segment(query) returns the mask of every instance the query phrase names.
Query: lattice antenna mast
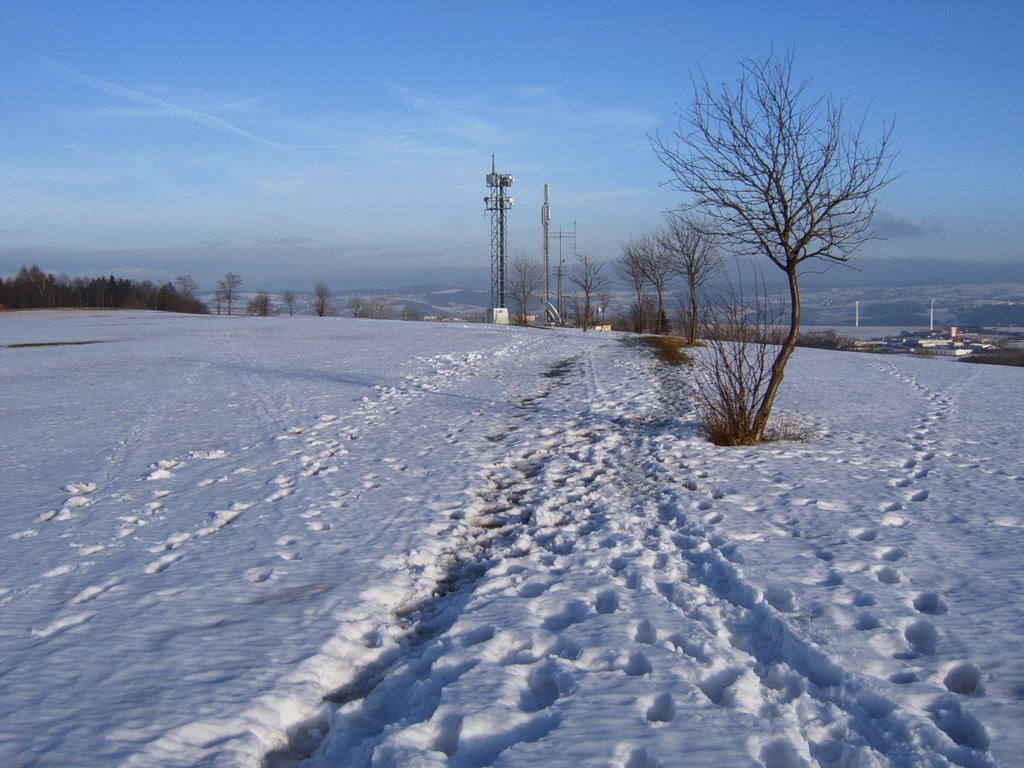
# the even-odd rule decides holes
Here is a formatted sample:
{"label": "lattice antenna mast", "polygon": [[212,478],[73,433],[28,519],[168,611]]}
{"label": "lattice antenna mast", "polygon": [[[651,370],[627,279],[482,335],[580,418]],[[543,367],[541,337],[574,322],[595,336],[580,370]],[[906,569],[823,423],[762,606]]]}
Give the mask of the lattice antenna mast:
{"label": "lattice antenna mast", "polygon": [[506,174],[500,174],[495,171],[495,160],[492,154],[492,170],[486,177],[486,183],[492,192],[484,198],[486,209],[491,212],[491,310],[506,308],[507,242],[506,211],[512,208],[514,200],[506,191],[514,182],[513,176]]}

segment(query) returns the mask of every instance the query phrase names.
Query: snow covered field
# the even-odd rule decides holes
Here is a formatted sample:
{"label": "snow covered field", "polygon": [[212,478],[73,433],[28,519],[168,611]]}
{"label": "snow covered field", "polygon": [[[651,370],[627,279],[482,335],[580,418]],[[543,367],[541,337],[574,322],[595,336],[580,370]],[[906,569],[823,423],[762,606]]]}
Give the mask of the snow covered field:
{"label": "snow covered field", "polygon": [[7,766],[618,766],[1008,766],[1024,764],[1024,383],[1020,369],[798,349],[780,406],[809,424],[811,440],[738,449],[715,448],[702,438],[687,404],[687,369],[668,369],[626,337],[551,330],[306,318],[191,317],[142,313],[0,314],[0,764]]}

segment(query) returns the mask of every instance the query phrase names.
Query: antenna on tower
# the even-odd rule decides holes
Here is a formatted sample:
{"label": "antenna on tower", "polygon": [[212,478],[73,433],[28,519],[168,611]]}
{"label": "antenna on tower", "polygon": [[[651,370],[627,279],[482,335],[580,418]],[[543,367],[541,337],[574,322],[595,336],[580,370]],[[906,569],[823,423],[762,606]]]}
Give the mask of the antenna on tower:
{"label": "antenna on tower", "polygon": [[558,325],[562,325],[562,319],[565,315],[563,282],[565,274],[565,264],[562,247],[562,241],[571,238],[573,245],[573,255],[577,252],[576,243],[576,222],[573,220],[573,229],[571,233],[560,230],[552,236],[559,241],[559,247],[557,275],[557,307],[549,307],[555,321]]}
{"label": "antenna on tower", "polygon": [[506,211],[512,208],[515,200],[505,192],[515,181],[511,175],[497,173],[495,169],[495,159],[492,153],[492,170],[486,177],[486,183],[492,192],[484,198],[486,209],[491,212],[491,306],[488,320],[493,323],[508,324],[509,318],[506,300],[506,282],[507,244]]}
{"label": "antenna on tower", "polygon": [[549,195],[549,184],[545,184],[543,202],[541,210],[541,218],[543,238],[543,308],[545,319],[545,324],[550,325],[553,320],[549,311],[550,304],[549,297],[549,242],[548,231],[550,220]]}

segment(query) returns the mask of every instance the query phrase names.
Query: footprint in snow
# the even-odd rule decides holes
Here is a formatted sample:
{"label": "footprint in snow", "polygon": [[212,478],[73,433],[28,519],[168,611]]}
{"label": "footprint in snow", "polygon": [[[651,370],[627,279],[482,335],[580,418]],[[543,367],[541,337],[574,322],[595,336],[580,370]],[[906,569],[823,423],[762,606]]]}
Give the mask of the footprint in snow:
{"label": "footprint in snow", "polygon": [[647,675],[653,673],[653,666],[647,656],[641,651],[634,651],[629,656],[623,668],[626,675],[633,677],[637,677]]}
{"label": "footprint in snow", "polygon": [[904,630],[904,637],[916,655],[931,655],[935,653],[939,637],[937,629],[931,622],[925,619],[920,619],[909,624]]}
{"label": "footprint in snow", "polygon": [[654,624],[649,619],[645,619],[636,626],[634,638],[636,642],[648,645],[654,645],[657,643],[658,633]]}
{"label": "footprint in snow", "polygon": [[97,490],[97,483],[93,482],[71,482],[64,486],[63,490],[73,495],[81,495],[82,496],[90,494]]}
{"label": "footprint in snow", "polygon": [[870,542],[875,541],[878,535],[877,529],[871,528],[853,531],[851,534],[856,540],[864,542]]}
{"label": "footprint in snow", "polygon": [[552,632],[560,632],[573,625],[584,621],[590,617],[590,610],[588,605],[580,600],[573,600],[568,603],[560,613],[544,619],[541,626],[546,630]]}
{"label": "footprint in snow", "polygon": [[607,614],[614,613],[619,608],[619,599],[618,592],[613,589],[607,589],[597,595],[594,602],[595,608],[599,614]]}
{"label": "footprint in snow", "polygon": [[117,577],[112,577],[100,583],[88,586],[84,588],[73,597],[70,602],[74,604],[79,604],[91,601],[123,583],[123,580]]}
{"label": "footprint in snow", "polygon": [[944,676],[943,683],[947,690],[954,693],[965,695],[976,692],[981,684],[981,672],[975,665],[969,662],[961,662],[952,666]]}
{"label": "footprint in snow", "polygon": [[175,469],[181,466],[181,462],[173,459],[162,460],[150,466],[151,471],[143,478],[146,480],[159,480],[171,478],[175,476],[171,470]]}
{"label": "footprint in snow", "polygon": [[518,706],[520,711],[530,713],[550,708],[558,699],[571,692],[575,688],[570,675],[563,671],[557,661],[549,658],[531,670],[527,678],[527,688],[520,693]]}
{"label": "footprint in snow", "polygon": [[938,593],[932,592],[922,592],[913,599],[913,607],[920,613],[931,615],[936,615],[945,613],[947,608],[944,602]]}
{"label": "footprint in snow", "polygon": [[728,667],[716,671],[704,678],[699,684],[699,688],[708,698],[715,706],[734,707],[734,692],[729,690],[746,671],[743,667]]}
{"label": "footprint in snow", "polygon": [[648,752],[646,748],[642,747],[631,750],[629,754],[623,763],[621,768],[663,768],[663,763]]}
{"label": "footprint in snow", "polygon": [[181,551],[172,551],[151,562],[145,566],[144,571],[148,574],[153,575],[161,573],[183,557],[185,553]]}
{"label": "footprint in snow", "polygon": [[34,628],[31,631],[31,635],[36,638],[42,639],[46,639],[80,626],[88,622],[96,613],[91,611],[71,615],[58,618],[46,626],[40,629]]}
{"label": "footprint in snow", "polygon": [[881,552],[879,556],[882,560],[889,562],[895,562],[905,557],[907,553],[902,547],[891,547]]}
{"label": "footprint in snow", "polygon": [[903,580],[900,571],[890,566],[881,566],[875,570],[875,575],[878,581],[885,584],[898,584]]}
{"label": "footprint in snow", "polygon": [[990,739],[984,726],[970,713],[963,709],[959,701],[953,696],[944,695],[934,702],[929,708],[929,712],[938,727],[958,745],[974,750],[987,750],[990,745]]}
{"label": "footprint in snow", "polygon": [[674,719],[676,712],[676,705],[671,694],[666,691],[656,696],[646,711],[645,716],[648,722],[655,723],[665,723],[670,722]]}
{"label": "footprint in snow", "polygon": [[855,629],[862,631],[867,631],[876,629],[881,626],[881,622],[877,616],[870,612],[866,612],[859,615],[855,624]]}
{"label": "footprint in snow", "polygon": [[256,584],[265,582],[271,579],[274,573],[273,568],[262,567],[250,568],[245,573],[245,578],[252,583]]}

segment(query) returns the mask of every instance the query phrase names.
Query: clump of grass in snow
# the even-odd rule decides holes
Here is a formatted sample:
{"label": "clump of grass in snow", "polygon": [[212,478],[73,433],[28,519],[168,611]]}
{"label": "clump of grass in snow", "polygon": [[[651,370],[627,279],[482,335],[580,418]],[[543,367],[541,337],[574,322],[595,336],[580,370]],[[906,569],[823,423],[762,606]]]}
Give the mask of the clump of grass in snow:
{"label": "clump of grass in snow", "polygon": [[666,335],[648,335],[641,337],[643,341],[655,350],[655,354],[663,361],[670,365],[681,365],[693,363],[692,357],[681,349],[689,343],[681,337]]}

